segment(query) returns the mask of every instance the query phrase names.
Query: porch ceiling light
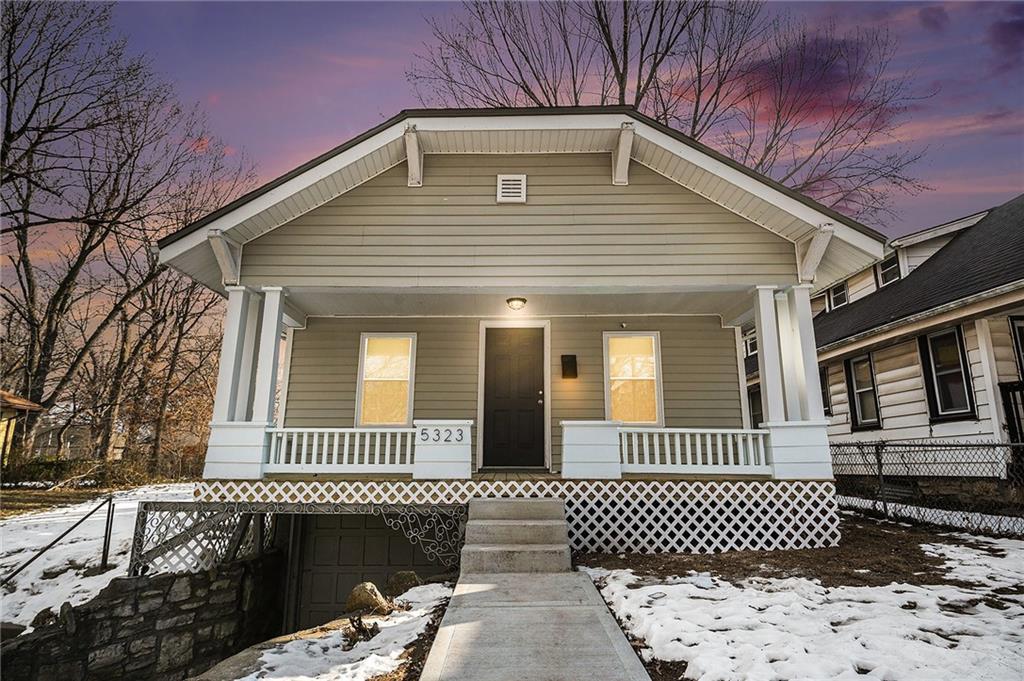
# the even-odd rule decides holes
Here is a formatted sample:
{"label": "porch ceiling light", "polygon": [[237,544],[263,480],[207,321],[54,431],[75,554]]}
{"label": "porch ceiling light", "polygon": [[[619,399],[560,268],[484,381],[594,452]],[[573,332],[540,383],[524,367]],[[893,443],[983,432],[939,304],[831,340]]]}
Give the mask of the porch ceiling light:
{"label": "porch ceiling light", "polygon": [[524,297],[511,297],[506,300],[506,304],[511,310],[516,311],[523,309],[527,303],[527,299]]}

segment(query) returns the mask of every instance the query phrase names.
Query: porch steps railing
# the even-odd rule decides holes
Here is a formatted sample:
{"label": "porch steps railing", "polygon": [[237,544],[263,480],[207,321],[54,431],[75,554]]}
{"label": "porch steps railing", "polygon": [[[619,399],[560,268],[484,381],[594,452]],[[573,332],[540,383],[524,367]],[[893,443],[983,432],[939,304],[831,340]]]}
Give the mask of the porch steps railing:
{"label": "porch steps railing", "polygon": [[618,431],[621,469],[623,473],[731,474],[748,474],[767,475],[772,472],[766,451],[765,441],[768,430],[663,428],[620,427]]}
{"label": "porch steps railing", "polygon": [[270,438],[269,457],[263,468],[266,473],[383,473],[404,474],[413,473],[415,428],[324,428],[318,429],[296,428],[274,428],[268,430]]}

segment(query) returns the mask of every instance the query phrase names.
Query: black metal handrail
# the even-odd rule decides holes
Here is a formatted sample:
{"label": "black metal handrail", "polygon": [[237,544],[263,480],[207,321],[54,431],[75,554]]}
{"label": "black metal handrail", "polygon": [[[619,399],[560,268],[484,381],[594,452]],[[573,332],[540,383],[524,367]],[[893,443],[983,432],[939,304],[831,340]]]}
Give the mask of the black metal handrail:
{"label": "black metal handrail", "polygon": [[31,558],[14,570],[0,581],[0,586],[6,585],[47,551],[67,536],[106,504],[107,507],[104,539],[101,559],[101,570],[107,570],[112,533],[112,527],[114,510],[113,495],[108,495],[103,501],[47,545],[35,553]]}

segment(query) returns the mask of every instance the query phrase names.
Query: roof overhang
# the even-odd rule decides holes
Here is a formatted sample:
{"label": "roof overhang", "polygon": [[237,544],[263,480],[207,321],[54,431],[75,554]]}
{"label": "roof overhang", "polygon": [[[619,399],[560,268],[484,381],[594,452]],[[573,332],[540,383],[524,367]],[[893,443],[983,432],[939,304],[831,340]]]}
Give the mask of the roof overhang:
{"label": "roof overhang", "polygon": [[408,130],[416,131],[417,172],[435,154],[610,153],[609,184],[619,179],[623,129],[631,130],[630,158],[696,193],[798,245],[796,249],[806,251],[823,228],[833,233],[816,264],[816,281],[821,284],[838,280],[882,257],[885,239],[882,235],[744,167],[713,150],[627,107],[577,107],[554,109],[409,110],[251,192],[159,242],[160,260],[218,291],[223,291],[223,253],[219,259],[210,236],[242,246],[407,160]]}
{"label": "roof overhang", "polygon": [[992,210],[988,209],[955,220],[914,232],[892,240],[889,245],[894,248],[906,247],[928,241],[932,239],[954,234],[979,222]]}

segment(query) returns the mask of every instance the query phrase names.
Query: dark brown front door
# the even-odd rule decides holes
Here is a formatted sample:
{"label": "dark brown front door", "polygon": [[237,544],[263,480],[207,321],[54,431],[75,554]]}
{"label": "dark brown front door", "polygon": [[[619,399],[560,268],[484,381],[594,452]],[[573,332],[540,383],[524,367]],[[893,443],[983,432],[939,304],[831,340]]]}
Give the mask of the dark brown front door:
{"label": "dark brown front door", "polygon": [[548,398],[544,393],[544,331],[540,328],[488,328],[486,332],[485,349],[483,463],[484,467],[541,467],[545,466],[544,417],[544,400]]}

